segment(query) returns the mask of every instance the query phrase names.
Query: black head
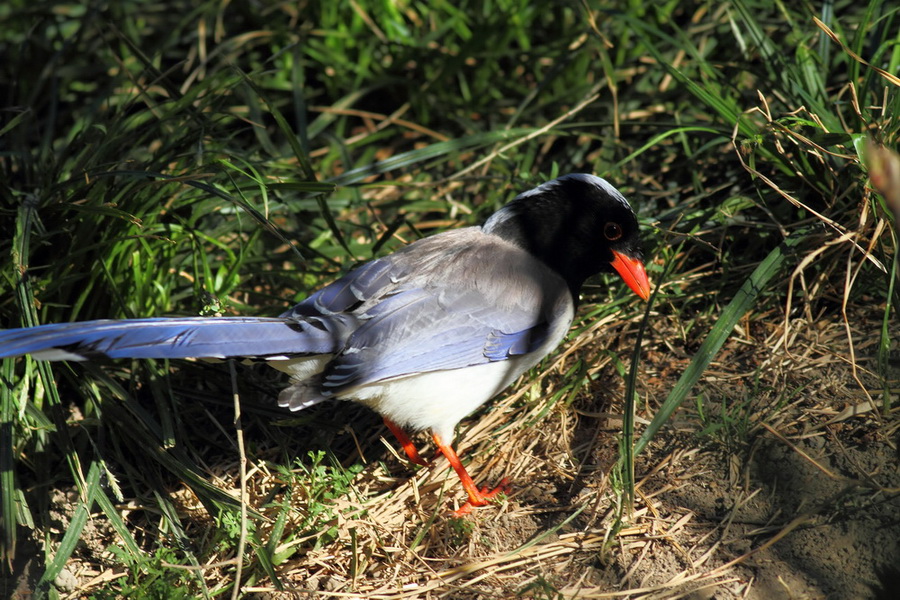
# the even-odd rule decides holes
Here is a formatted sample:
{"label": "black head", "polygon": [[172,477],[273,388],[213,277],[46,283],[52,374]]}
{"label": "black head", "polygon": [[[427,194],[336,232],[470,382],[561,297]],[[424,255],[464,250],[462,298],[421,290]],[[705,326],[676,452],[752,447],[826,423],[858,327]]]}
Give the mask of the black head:
{"label": "black head", "polygon": [[604,179],[588,174],[569,174],[556,179],[521,194],[489,218],[483,227],[484,231],[517,244],[548,265],[564,278],[576,300],[584,279],[601,272],[618,272],[635,293],[645,299],[649,296],[649,282],[643,266],[638,223],[633,210],[624,196]]}

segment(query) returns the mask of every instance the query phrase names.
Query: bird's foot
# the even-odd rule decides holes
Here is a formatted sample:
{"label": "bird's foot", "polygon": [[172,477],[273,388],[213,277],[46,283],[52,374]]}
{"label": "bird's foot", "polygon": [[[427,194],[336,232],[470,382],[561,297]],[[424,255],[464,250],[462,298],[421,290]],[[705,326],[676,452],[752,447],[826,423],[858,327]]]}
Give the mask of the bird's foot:
{"label": "bird's foot", "polygon": [[475,489],[467,490],[469,493],[469,499],[457,510],[451,511],[451,515],[455,517],[462,517],[471,513],[474,508],[481,507],[494,503],[498,500],[497,496],[508,494],[510,489],[508,478],[503,478],[495,488],[491,490],[486,486],[479,490]]}

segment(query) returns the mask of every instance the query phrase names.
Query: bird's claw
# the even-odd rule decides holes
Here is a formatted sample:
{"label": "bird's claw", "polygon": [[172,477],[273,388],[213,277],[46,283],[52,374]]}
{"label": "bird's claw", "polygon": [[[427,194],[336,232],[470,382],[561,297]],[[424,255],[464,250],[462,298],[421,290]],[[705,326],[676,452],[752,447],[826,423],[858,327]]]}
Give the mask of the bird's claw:
{"label": "bird's claw", "polygon": [[485,486],[479,490],[476,490],[476,494],[470,494],[469,499],[458,509],[449,513],[455,517],[462,517],[471,513],[474,508],[481,507],[494,503],[500,500],[499,496],[508,494],[510,487],[508,478],[504,477],[493,490]]}

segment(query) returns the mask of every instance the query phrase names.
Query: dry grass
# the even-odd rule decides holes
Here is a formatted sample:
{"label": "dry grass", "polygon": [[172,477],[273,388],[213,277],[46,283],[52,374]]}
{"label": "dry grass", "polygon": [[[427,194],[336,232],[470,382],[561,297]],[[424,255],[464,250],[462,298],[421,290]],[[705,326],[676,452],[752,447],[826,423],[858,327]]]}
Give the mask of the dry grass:
{"label": "dry grass", "polygon": [[[286,535],[298,552],[277,569],[285,590],[250,582],[242,591],[258,598],[492,598],[519,595],[540,598],[728,598],[809,597],[859,591],[852,578],[877,586],[876,565],[890,552],[860,553],[845,578],[817,579],[809,559],[782,551],[794,538],[818,534],[837,551],[839,539],[898,534],[900,481],[895,467],[899,409],[881,415],[874,403],[881,392],[873,372],[872,335],[881,326],[878,307],[855,309],[847,322],[819,314],[812,323],[801,316],[787,320],[778,309],[750,317],[730,340],[697,391],[710,415],[686,404],[663,435],[640,457],[637,507],[632,515],[620,515],[614,474],[622,390],[608,357],[591,363],[590,373],[597,380],[569,403],[557,402],[547,415],[545,399],[564,383],[564,374],[577,357],[609,356],[603,350],[627,350],[637,317],[596,322],[532,375],[462,426],[458,442],[477,479],[489,483],[507,475],[514,482],[511,496],[462,520],[446,515],[462,496],[455,476],[442,457],[432,469],[412,470],[365,413],[350,411],[358,420],[350,425],[345,463],[365,462],[349,493],[330,502],[335,538],[319,546],[301,535]],[[643,414],[649,416],[690,357],[671,352],[681,322],[664,311],[656,313],[642,368],[641,394],[647,401]],[[249,506],[275,521],[285,482],[258,448],[248,464],[247,491]],[[82,598],[122,573],[100,567],[107,540],[70,570],[81,583],[67,598]],[[240,498],[238,453],[209,468],[221,490]],[[199,532],[213,520],[185,487],[180,517]],[[302,527],[308,507],[295,493],[285,530]],[[225,554],[200,567],[205,579],[212,582],[233,557]],[[819,549],[820,568],[841,572],[830,554]],[[829,538],[837,522],[842,537]],[[724,425],[713,433],[709,423]]]}

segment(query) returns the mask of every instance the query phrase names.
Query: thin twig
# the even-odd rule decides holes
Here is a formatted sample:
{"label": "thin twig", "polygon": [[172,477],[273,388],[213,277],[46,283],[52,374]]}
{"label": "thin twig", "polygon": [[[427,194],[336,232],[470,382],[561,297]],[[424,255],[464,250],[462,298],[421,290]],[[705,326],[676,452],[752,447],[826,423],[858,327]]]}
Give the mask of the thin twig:
{"label": "thin twig", "polygon": [[235,565],[236,565],[234,586],[232,590],[232,600],[237,600],[240,595],[243,559],[247,534],[247,504],[248,500],[247,489],[247,478],[246,457],[240,405],[240,397],[237,382],[237,375],[233,360],[228,360],[233,392],[234,410],[234,423],[239,456],[240,496],[240,531]]}

